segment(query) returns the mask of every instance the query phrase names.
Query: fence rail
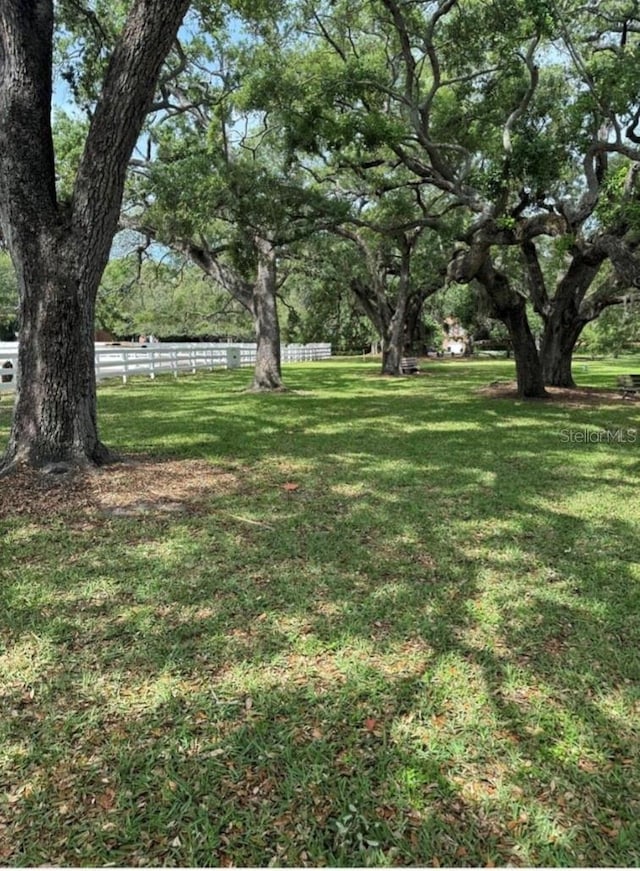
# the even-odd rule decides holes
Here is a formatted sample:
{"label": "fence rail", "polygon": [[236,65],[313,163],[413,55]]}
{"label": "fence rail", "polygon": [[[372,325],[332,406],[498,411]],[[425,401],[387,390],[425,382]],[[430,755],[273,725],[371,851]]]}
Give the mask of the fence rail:
{"label": "fence rail", "polygon": [[[177,377],[181,373],[193,373],[199,370],[212,370],[218,368],[231,369],[252,366],[256,362],[256,343],[155,343],[139,346],[112,345],[108,346],[96,345],[95,354],[96,380],[101,381],[108,378],[120,377],[125,384],[131,375],[148,376],[153,379],[157,374],[170,373]],[[14,390],[19,377],[18,366],[18,344],[14,343],[0,343],[0,393]],[[304,345],[293,344],[281,346],[281,358],[283,363],[301,362],[327,359],[331,357],[331,346],[326,342]]]}

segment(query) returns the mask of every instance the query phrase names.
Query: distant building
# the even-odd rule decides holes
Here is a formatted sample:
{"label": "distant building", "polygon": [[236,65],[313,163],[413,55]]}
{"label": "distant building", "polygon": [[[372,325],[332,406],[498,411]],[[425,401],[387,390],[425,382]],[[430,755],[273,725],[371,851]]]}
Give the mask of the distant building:
{"label": "distant building", "polygon": [[470,342],[470,338],[467,332],[456,319],[448,317],[443,320],[443,333],[442,350],[453,355],[463,355],[467,349]]}

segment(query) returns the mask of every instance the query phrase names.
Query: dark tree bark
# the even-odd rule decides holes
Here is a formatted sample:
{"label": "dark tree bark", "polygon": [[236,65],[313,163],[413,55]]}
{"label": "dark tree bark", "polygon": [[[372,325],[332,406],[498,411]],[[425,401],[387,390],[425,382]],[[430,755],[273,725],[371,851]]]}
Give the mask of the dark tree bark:
{"label": "dark tree bark", "polygon": [[547,386],[564,387],[574,387],[575,383],[572,374],[572,357],[577,342],[584,327],[592,318],[584,315],[583,302],[607,255],[605,251],[592,244],[575,245],[570,265],[558,283],[553,297],[549,297],[534,242],[526,241],[522,246],[523,257],[528,271],[530,297],[537,312],[542,318],[544,326],[540,350],[544,381]]}
{"label": "dark tree bark", "polygon": [[395,377],[402,375],[401,368],[402,350],[396,342],[382,343],[382,365],[381,374]]}
{"label": "dark tree bark", "polygon": [[274,246],[266,240],[257,237],[255,242],[258,253],[258,265],[257,276],[252,297],[252,305],[256,332],[257,350],[252,391],[266,391],[283,389],[281,369],[281,350],[280,331],[276,300],[276,255]]}
{"label": "dark tree bark", "polygon": [[490,257],[486,257],[477,273],[477,277],[486,290],[492,309],[492,315],[503,322],[507,329],[512,343],[516,368],[518,394],[523,398],[541,398],[546,396],[542,367],[535,341],[528,322],[525,299],[512,289],[506,275],[493,267]]}
{"label": "dark tree bark", "polygon": [[0,224],[18,276],[20,296],[19,319],[19,359],[20,377],[8,447],[2,464],[5,469],[19,463],[35,467],[57,464],[105,462],[109,452],[100,441],[97,426],[93,335],[95,298],[117,226],[128,162],[153,96],[160,69],[189,4],[187,0],[135,0],[107,68],[101,98],[93,115],[70,204],[57,201],[51,115],[54,0],[3,0],[0,24]]}
{"label": "dark tree bark", "polygon": [[574,387],[575,383],[572,374],[572,360],[575,347],[581,333],[587,322],[577,316],[568,321],[557,316],[546,319],[540,350],[544,378],[546,386],[565,387]]}
{"label": "dark tree bark", "polygon": [[508,329],[513,347],[516,370],[518,393],[523,398],[541,398],[546,396],[544,377],[540,360],[534,337],[530,329],[524,299],[522,302],[502,311],[500,318]]}
{"label": "dark tree bark", "polygon": [[20,377],[5,464],[24,463],[36,467],[69,462],[100,464],[108,459],[108,451],[99,441],[97,424],[93,336],[95,289],[81,279],[81,269],[73,255],[73,246],[65,246],[66,240],[62,232],[60,240],[40,233],[38,255],[24,263],[21,279],[19,350]]}
{"label": "dark tree bark", "polygon": [[383,350],[382,373],[388,375],[398,376],[402,374],[401,363],[407,339],[408,325],[410,314],[409,302],[410,294],[410,276],[411,259],[413,246],[411,241],[404,235],[398,238],[398,246],[401,254],[398,281],[398,286],[394,301],[394,311],[387,328]]}
{"label": "dark tree bark", "polygon": [[412,295],[408,301],[406,320],[406,327],[405,344],[411,353],[416,353],[420,355],[426,354],[428,348],[428,344],[424,327],[421,317],[425,299],[428,294],[421,293]]}
{"label": "dark tree bark", "polygon": [[558,308],[546,319],[540,353],[546,385],[560,387],[575,387],[572,371],[573,353],[584,328],[590,322],[597,319],[606,308],[624,304],[627,294],[624,289],[625,283],[612,282],[610,286],[604,287],[601,292],[582,300],[578,312],[572,307],[569,315]]}
{"label": "dark tree bark", "polygon": [[407,287],[401,278],[401,283],[395,298],[395,309],[386,329],[383,338],[382,374],[394,376],[402,375],[401,364],[405,341],[407,309]]}

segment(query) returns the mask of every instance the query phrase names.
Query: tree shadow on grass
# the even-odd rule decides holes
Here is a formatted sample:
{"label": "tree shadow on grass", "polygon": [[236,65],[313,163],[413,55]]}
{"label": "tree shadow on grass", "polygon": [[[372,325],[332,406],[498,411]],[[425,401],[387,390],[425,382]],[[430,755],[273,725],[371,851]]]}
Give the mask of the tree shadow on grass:
{"label": "tree shadow on grass", "polygon": [[[201,491],[197,510],[187,516],[78,516],[52,524],[4,525],[8,571],[3,586],[3,747],[0,774],[9,788],[0,823],[11,864],[268,864],[336,865],[393,864],[637,864],[638,725],[637,716],[637,526],[588,503],[598,476],[603,501],[630,490],[637,459],[630,446],[598,446],[576,458],[556,436],[550,445],[549,424],[593,425],[596,413],[551,410],[438,399],[425,386],[415,397],[394,386],[352,404],[332,398],[285,398],[258,398],[240,412],[230,403],[210,435],[202,437],[203,400],[181,407],[194,426],[182,454],[225,458],[238,478],[228,491]],[[178,414],[178,405],[149,418],[143,429],[161,445],[167,412]],[[247,447],[242,438],[260,426],[262,436]],[[281,490],[293,474],[298,490]],[[385,426],[370,430],[383,411]]]}
{"label": "tree shadow on grass", "polygon": [[[255,585],[233,579],[225,593],[219,578],[177,582],[185,561],[165,565],[157,591],[132,589],[134,607],[126,596],[80,608],[85,627],[104,619],[97,632],[48,622],[51,646],[59,657],[52,670],[8,700],[23,745],[17,762],[25,777],[15,805],[16,862],[109,860],[137,864],[265,863],[278,856],[286,864],[444,863],[449,864],[613,864],[623,850],[632,859],[636,816],[633,804],[637,735],[597,701],[634,678],[637,662],[610,664],[593,676],[586,643],[567,656],[586,622],[579,609],[534,595],[500,610],[497,651],[477,636],[472,602],[479,596],[477,573],[462,559],[468,580],[432,577],[416,594],[411,580],[381,577],[367,585],[367,566],[350,578],[326,556],[319,565],[323,580],[293,588],[290,566],[272,567],[279,580],[268,604],[257,599]],[[590,643],[606,663],[609,629],[621,618],[605,612]],[[128,563],[111,570],[141,580],[143,567]],[[562,643],[563,669],[555,670],[559,650],[549,642]],[[68,841],[56,843],[61,823]]]}

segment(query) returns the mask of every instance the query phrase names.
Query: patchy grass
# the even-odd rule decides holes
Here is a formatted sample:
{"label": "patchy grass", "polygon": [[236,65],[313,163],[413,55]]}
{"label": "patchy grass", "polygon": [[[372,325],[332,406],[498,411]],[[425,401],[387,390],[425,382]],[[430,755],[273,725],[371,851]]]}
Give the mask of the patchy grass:
{"label": "patchy grass", "polygon": [[[600,403],[525,402],[481,395],[479,387],[514,376],[509,362],[431,363],[416,378],[382,379],[373,364],[348,361],[286,368],[291,394],[245,395],[246,371],[101,388],[102,435],[129,455],[128,461],[72,483],[1,481],[0,758],[0,863],[14,865],[449,865],[639,865],[640,861],[640,431],[640,404],[611,395]],[[578,365],[577,378],[603,390],[630,361]],[[8,427],[8,402],[0,403],[0,428]]]}

